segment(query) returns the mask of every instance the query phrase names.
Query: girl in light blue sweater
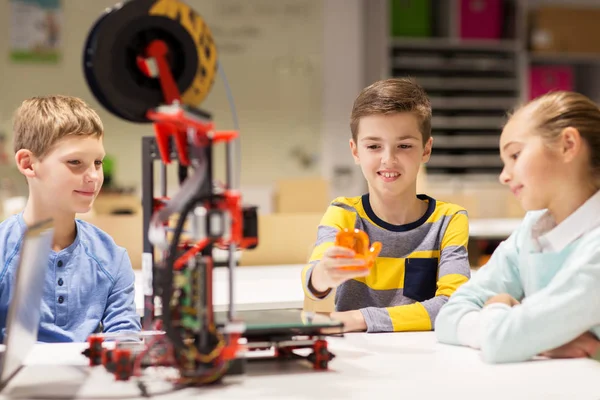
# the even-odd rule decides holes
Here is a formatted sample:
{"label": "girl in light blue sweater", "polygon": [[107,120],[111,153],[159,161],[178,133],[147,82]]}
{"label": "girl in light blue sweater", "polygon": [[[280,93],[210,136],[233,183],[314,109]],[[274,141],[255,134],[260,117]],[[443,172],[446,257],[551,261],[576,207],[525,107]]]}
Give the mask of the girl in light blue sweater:
{"label": "girl in light blue sweater", "polygon": [[513,193],[528,212],[519,228],[498,247],[487,264],[453,294],[436,318],[435,329],[438,340],[443,343],[468,346],[481,350],[485,361],[493,363],[524,361],[538,355],[553,357],[599,357],[600,351],[600,225],[600,108],[584,95],[571,92],[554,92],[531,101],[511,116],[501,135],[500,152],[505,166],[499,178]]}

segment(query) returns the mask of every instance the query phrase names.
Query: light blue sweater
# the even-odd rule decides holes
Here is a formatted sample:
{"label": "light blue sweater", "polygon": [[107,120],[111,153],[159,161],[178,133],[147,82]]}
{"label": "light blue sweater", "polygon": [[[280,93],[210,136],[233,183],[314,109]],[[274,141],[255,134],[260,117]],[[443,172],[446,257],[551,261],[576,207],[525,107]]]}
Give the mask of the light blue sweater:
{"label": "light blue sweater", "polygon": [[[525,361],[541,353],[559,347],[589,330],[600,338],[600,227],[593,228],[571,242],[559,251],[542,253],[535,249],[532,237],[532,227],[543,212],[537,211],[528,214],[519,228],[497,248],[489,262],[466,283],[458,289],[438,314],[435,325],[438,340],[443,343],[481,348],[484,360],[493,363]],[[507,293],[522,303],[512,308],[504,304],[494,304],[484,307],[484,303],[491,297],[501,293]],[[597,214],[587,218],[600,218]]]}
{"label": "light blue sweater", "polygon": [[[41,311],[41,318],[38,335],[38,342],[82,342],[101,325],[104,332],[132,332],[141,331],[140,319],[136,312],[134,300],[134,274],[130,260],[125,249],[116,245],[114,241],[109,235],[87,222],[76,220],[77,233],[74,243],[59,252],[52,251],[48,261]],[[14,290],[13,283],[16,275],[23,236],[26,228],[22,215],[18,214],[7,219],[0,224],[0,340],[4,337],[8,309]]]}

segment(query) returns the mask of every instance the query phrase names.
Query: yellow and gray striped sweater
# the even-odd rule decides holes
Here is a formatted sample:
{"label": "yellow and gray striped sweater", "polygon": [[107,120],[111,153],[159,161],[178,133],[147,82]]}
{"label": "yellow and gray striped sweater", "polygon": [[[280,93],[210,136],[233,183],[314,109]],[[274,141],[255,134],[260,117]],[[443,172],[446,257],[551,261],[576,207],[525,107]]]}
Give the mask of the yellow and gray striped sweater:
{"label": "yellow and gray striped sweater", "polygon": [[315,294],[311,292],[308,285],[313,268],[321,258],[327,248],[334,244],[336,232],[344,228],[364,230],[368,235],[371,242],[378,241],[382,242],[382,250],[369,275],[344,282],[335,290],[335,311],[360,310],[365,319],[368,332],[413,331],[432,330],[436,316],[451,294],[471,277],[467,251],[468,231],[468,219],[465,209],[456,205],[439,201],[425,195],[417,196],[428,203],[427,211],[418,221],[403,225],[394,225],[387,223],[376,216],[370,206],[369,195],[350,198],[337,198],[329,206],[318,227],[317,241],[308,264],[301,272],[305,294],[316,300]]}

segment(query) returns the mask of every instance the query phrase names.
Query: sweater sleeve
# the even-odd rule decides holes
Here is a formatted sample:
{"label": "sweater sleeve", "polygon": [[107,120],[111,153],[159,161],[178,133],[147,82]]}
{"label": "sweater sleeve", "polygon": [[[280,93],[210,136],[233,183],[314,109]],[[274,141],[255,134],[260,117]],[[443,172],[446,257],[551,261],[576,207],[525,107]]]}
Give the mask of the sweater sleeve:
{"label": "sweater sleeve", "polygon": [[[436,334],[440,342],[481,348],[484,360],[491,363],[516,362],[525,361],[543,352],[561,346],[583,333],[600,324],[600,293],[597,289],[600,284],[600,252],[596,246],[589,245],[590,252],[575,255],[568,264],[556,274],[546,287],[524,299],[518,261],[520,235],[525,236],[525,230],[520,228],[495,251],[489,263],[466,284],[460,288],[441,311],[437,317]],[[493,304],[483,307],[485,300],[499,293],[507,293],[522,302],[513,308],[503,304]]]}
{"label": "sweater sleeve", "polygon": [[103,319],[104,332],[136,332],[141,330],[140,318],[136,311],[135,300],[135,277],[129,257],[126,251],[123,249],[120,265],[113,287],[108,297]]}
{"label": "sweater sleeve", "polygon": [[[480,321],[472,313],[479,313],[488,299],[493,296],[500,293],[507,293],[519,301],[523,296],[523,290],[518,272],[518,250],[516,237],[520,234],[518,229],[506,240],[499,245],[486,265],[482,266],[474,276],[457,290],[437,315],[435,328],[437,339],[442,343],[478,347],[480,342],[474,343],[472,338],[464,338],[460,333],[466,331],[458,328],[462,319],[467,316],[466,321],[471,321],[469,325],[475,325]],[[477,326],[473,326],[466,330],[472,334],[477,331]]]}
{"label": "sweater sleeve", "polygon": [[305,295],[309,298],[315,300],[321,300],[326,298],[331,293],[331,289],[325,293],[320,295],[313,292],[310,282],[313,269],[320,260],[327,249],[334,245],[336,236],[339,231],[345,228],[354,228],[356,218],[356,214],[353,208],[341,202],[334,200],[328,208],[323,216],[317,229],[317,239],[310,256],[308,264],[303,267],[302,274],[302,284]]}
{"label": "sweater sleeve", "polygon": [[485,308],[481,313],[481,347],[485,361],[498,363],[525,361],[545,351],[551,350],[569,342],[583,333],[600,324],[600,252],[595,248],[593,253],[586,256],[577,255],[570,264],[560,271],[545,288],[524,299],[521,304],[511,308],[502,304],[493,304]]}

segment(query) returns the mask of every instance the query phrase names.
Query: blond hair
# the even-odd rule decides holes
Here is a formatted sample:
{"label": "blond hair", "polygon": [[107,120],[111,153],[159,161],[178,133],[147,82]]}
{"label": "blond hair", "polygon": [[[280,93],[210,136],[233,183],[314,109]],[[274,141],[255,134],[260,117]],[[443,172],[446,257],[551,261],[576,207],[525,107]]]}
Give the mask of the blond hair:
{"label": "blond hair", "polygon": [[413,113],[417,117],[424,144],[428,141],[431,136],[431,123],[432,113],[430,101],[424,89],[413,80],[409,78],[393,78],[375,82],[361,91],[354,103],[351,115],[350,127],[353,139],[356,143],[358,134],[358,126],[361,118],[367,116],[381,114],[389,114],[405,112]]}
{"label": "blond hair", "polygon": [[14,145],[14,152],[24,149],[30,150],[37,157],[44,157],[58,141],[67,136],[88,136],[103,137],[103,125],[97,113],[81,99],[69,96],[53,95],[47,96],[34,97],[23,101],[15,113],[13,125]]}
{"label": "blond hair", "polygon": [[596,103],[584,95],[575,92],[561,91],[555,91],[541,96],[527,103],[523,108],[530,109],[535,132],[539,132],[548,144],[552,144],[559,138],[564,129],[571,127],[577,130],[589,148],[590,157],[589,162],[591,170],[596,186],[600,187],[600,109]]}

